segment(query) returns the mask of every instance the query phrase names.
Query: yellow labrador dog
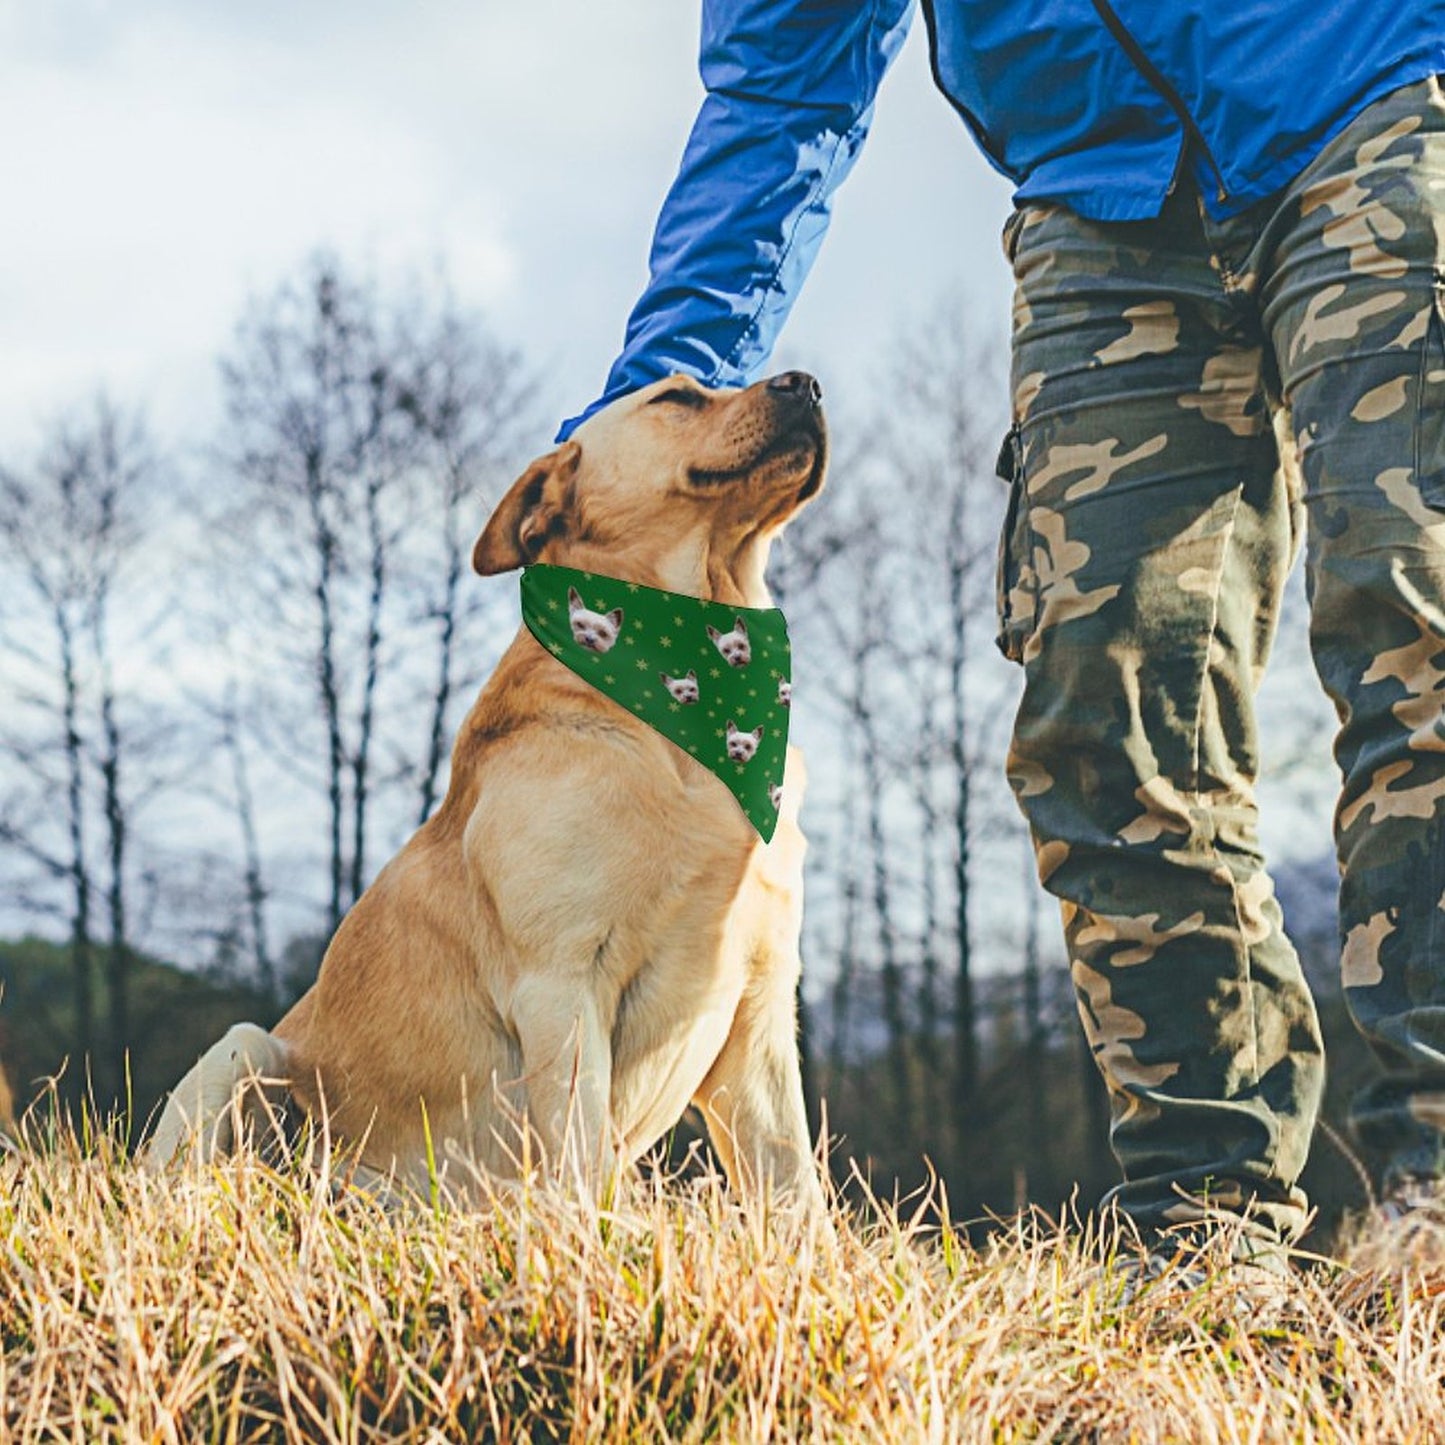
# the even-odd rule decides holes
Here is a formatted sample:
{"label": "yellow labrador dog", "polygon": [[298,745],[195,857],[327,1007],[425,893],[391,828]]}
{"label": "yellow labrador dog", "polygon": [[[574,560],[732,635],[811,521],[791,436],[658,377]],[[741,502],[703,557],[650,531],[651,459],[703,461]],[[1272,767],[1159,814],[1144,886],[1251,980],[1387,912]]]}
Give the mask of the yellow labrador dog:
{"label": "yellow labrador dog", "polygon": [[[795,1015],[804,841],[797,824],[802,758],[790,748],[780,824],[764,846],[727,789],[701,765],[559,663],[523,628],[509,647],[458,734],[446,801],[380,874],[338,928],[314,985],[272,1032],[239,1024],[205,1055],[171,1095],[147,1154],[153,1164],[174,1158],[194,1136],[207,1153],[231,1147],[245,1079],[258,1074],[362,1147],[365,1166],[413,1188],[427,1181],[428,1135],[438,1160],[462,1156],[498,1176],[516,1175],[523,1152],[597,1192],[616,1166],[632,1162],[696,1103],[735,1187],[783,1187],[811,1208],[820,1198],[801,1091]],[[475,544],[473,565],[483,576],[546,561],[745,607],[770,607],[764,572],[772,539],[823,483],[827,439],[815,380],[789,372],[740,391],[711,391],[681,376],[659,382],[602,410],[513,484]]]}

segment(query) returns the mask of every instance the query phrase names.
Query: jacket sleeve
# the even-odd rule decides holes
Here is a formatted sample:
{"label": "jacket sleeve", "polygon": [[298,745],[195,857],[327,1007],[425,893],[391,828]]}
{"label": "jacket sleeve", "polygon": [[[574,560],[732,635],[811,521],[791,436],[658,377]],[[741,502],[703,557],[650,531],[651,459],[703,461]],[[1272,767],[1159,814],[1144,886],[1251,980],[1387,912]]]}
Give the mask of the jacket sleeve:
{"label": "jacket sleeve", "polygon": [[611,369],[602,397],[562,426],[558,440],[608,401],[663,377],[681,371],[712,385],[746,385],[762,369],[815,257],[827,227],[833,194],[856,160],[867,132],[879,83],[905,37],[914,0],[704,0],[700,68],[706,95],[653,236],[649,283],[628,321],[623,352]]}

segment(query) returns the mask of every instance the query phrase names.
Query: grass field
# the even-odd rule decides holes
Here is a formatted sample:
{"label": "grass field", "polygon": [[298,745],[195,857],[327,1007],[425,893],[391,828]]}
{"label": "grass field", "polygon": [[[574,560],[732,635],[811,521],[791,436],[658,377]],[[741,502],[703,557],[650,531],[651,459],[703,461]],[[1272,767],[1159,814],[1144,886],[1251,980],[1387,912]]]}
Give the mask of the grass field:
{"label": "grass field", "polygon": [[54,1148],[0,1162],[0,1438],[9,1441],[766,1441],[1419,1441],[1445,1439],[1445,1237],[1418,1241],[1409,1260],[1378,1239],[1360,1241],[1333,1263],[1307,1262],[1271,1309],[1222,1275],[1187,1296],[1158,1289],[1121,1308],[1118,1276],[1098,1271],[1099,1239],[1035,1216],[1004,1224],[978,1248],[941,1223],[937,1203],[834,1211],[836,1237],[801,1243],[781,1218],[740,1210],[716,1177],[634,1181],[610,1209],[594,1210],[541,1191],[517,1191],[485,1207],[391,1209],[337,1189],[327,1168],[269,1167],[251,1158],[156,1179],[140,1172],[103,1140],[82,1149],[66,1137]]}

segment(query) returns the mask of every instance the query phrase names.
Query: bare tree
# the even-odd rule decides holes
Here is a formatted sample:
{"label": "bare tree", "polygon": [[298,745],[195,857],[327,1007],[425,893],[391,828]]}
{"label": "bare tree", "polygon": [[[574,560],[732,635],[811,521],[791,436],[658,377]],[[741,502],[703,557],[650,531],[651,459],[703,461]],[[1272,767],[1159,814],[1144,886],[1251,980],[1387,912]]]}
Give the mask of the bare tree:
{"label": "bare tree", "polygon": [[895,359],[889,391],[901,400],[879,430],[895,483],[909,507],[914,561],[924,605],[916,611],[916,627],[924,640],[917,650],[931,672],[946,679],[947,708],[942,750],[952,832],[953,932],[952,1095],[961,1110],[979,1085],[979,1051],[972,913],[972,851],[977,825],[976,783],[981,767],[1000,768],[997,756],[983,762],[974,733],[980,673],[975,654],[993,626],[993,559],[1004,497],[991,472],[1001,426],[1002,386],[996,357],[974,344],[958,324],[940,323],[908,341]]}
{"label": "bare tree", "polygon": [[870,678],[882,642],[876,609],[865,604],[857,626],[849,631],[856,648],[852,652],[847,707],[859,733],[863,793],[872,881],[872,897],[882,990],[884,1019],[888,1032],[893,1114],[900,1132],[906,1133],[914,1121],[910,1064],[910,1021],[906,1004],[907,987],[900,956],[897,919],[894,910],[888,836],[884,819],[886,779],[883,743]]}
{"label": "bare tree", "polygon": [[537,394],[536,381],[517,352],[499,345],[448,303],[425,331],[406,335],[408,374],[400,399],[417,427],[421,447],[417,465],[430,477],[426,559],[413,566],[414,585],[423,598],[420,622],[433,629],[434,667],[429,689],[425,747],[416,771],[417,825],[428,818],[440,794],[451,716],[458,692],[476,680],[480,658],[467,667],[457,654],[467,623],[484,614],[483,593],[465,590],[471,545],[483,507],[495,499],[525,458]]}
{"label": "bare tree", "polygon": [[[230,605],[219,630],[245,636],[236,648],[267,683],[251,717],[233,718],[227,734],[233,763],[254,755],[320,794],[325,807],[326,932],[366,886],[379,832],[386,839],[430,814],[444,781],[445,749],[465,687],[491,658],[474,636],[483,593],[466,587],[468,547],[487,507],[522,464],[534,387],[519,357],[492,341],[479,320],[460,310],[443,286],[389,294],[348,274],[335,257],[322,257],[246,314],[222,370],[228,421],[218,452],[237,483],[234,502],[216,522],[225,544]],[[247,895],[259,897],[260,854],[249,845]],[[253,946],[261,918],[251,907]],[[254,817],[242,832],[265,830]]]}
{"label": "bare tree", "polygon": [[921,1074],[922,1119],[926,1127],[943,1116],[944,1073],[939,1052],[939,1039],[942,1011],[940,968],[943,938],[940,846],[944,841],[944,822],[936,794],[936,758],[940,743],[936,692],[931,675],[926,671],[918,676],[918,730],[911,769],[920,824],[917,832],[922,896],[919,938],[919,976],[917,990],[917,1036]]}
{"label": "bare tree", "polygon": [[[255,560],[254,580],[276,620],[300,633],[292,659],[309,670],[325,739],[324,787],[327,804],[328,924],[340,922],[364,847],[374,699],[378,679],[388,535],[380,513],[393,462],[387,426],[393,389],[371,293],[347,281],[334,261],[322,257],[243,320],[233,352],[221,366],[231,431],[223,450],[241,488],[228,530]],[[348,801],[353,806],[348,867]],[[359,636],[346,630],[359,618]],[[359,660],[360,682],[350,679]]]}
{"label": "bare tree", "polygon": [[118,710],[112,607],[120,570],[142,539],[144,525],[140,497],[155,466],[149,442],[139,424],[126,425],[113,409],[102,402],[90,427],[65,431],[58,441],[72,470],[90,478],[97,514],[92,546],[93,585],[89,611],[89,631],[96,676],[98,724],[97,762],[101,780],[101,804],[106,837],[106,900],[109,930],[106,974],[109,1011],[109,1059],[112,1085],[120,1089],[126,1073],[125,1055],[130,1041],[129,1003],[130,943],[127,909],[130,820],[124,773],[128,750]]}
{"label": "bare tree", "polygon": [[[835,867],[841,869],[840,896],[837,906],[840,913],[839,942],[830,989],[829,1076],[833,1080],[841,1079],[849,1054],[849,1030],[856,978],[859,966],[859,919],[862,897],[862,852],[853,844],[856,837],[858,792],[849,789],[844,798],[840,834],[844,844],[838,851],[843,856]],[[835,753],[839,761],[846,764],[852,760]]]}
{"label": "bare tree", "polygon": [[242,841],[244,864],[244,899],[255,979],[263,994],[274,1003],[279,1001],[277,973],[269,939],[267,916],[268,891],[247,753],[241,724],[237,685],[233,677],[227,685],[219,716],[222,744],[229,762],[235,815]]}
{"label": "bare tree", "polygon": [[[993,834],[1019,840],[1025,831],[1003,781],[1003,726],[1017,677],[993,648],[995,562],[1006,493],[992,472],[1006,418],[1001,368],[946,321],[909,338],[885,369],[887,406],[869,420],[865,442],[842,451],[833,466],[835,494],[790,532],[784,573],[803,657],[818,652],[830,659],[825,722],[832,776],[813,767],[809,809],[835,809],[839,847],[815,850],[814,875],[831,874],[833,918],[840,956],[832,987],[828,1077],[834,1088],[849,1065],[848,1020],[864,1052],[850,1066],[868,1069],[868,1050],[881,1048],[897,1159],[910,1148],[950,1149],[956,1165],[973,1146],[973,1112],[983,1069],[979,969],[1017,973],[1024,959],[979,955],[978,847]],[[985,849],[985,911],[1007,908],[1025,918],[1018,874]],[[877,1014],[872,1021],[858,1011],[863,998]],[[791,556],[796,546],[813,566],[804,568]]]}
{"label": "bare tree", "polygon": [[[82,1062],[94,1056],[98,1039],[94,980],[95,904],[99,894],[106,913],[107,1072],[112,1085],[123,1081],[129,1032],[128,997],[132,947],[128,914],[128,874],[134,810],[143,788],[127,784],[127,768],[137,751],[122,722],[113,621],[117,595],[145,536],[155,456],[141,419],[123,414],[102,397],[86,415],[57,424],[33,467],[0,472],[0,567],[10,582],[0,641],[18,681],[16,710],[8,720],[0,745],[37,792],[64,798],[60,812],[42,804],[21,823],[13,804],[0,835],[53,881],[65,880],[72,968],[75,1054]],[[92,854],[92,834],[99,829],[101,857]],[[84,1086],[79,1066],[70,1077],[74,1090]]]}

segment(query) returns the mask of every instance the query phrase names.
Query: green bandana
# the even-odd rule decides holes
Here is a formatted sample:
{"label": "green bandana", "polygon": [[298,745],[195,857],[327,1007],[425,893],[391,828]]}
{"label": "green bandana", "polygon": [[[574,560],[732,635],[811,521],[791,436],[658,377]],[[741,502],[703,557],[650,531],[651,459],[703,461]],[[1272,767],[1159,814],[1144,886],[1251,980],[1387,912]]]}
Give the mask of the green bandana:
{"label": "green bandana", "polygon": [[765,842],[772,838],[778,816],[788,732],[790,699],[790,649],[785,620],[780,609],[741,608],[550,564],[533,564],[521,576],[523,622],[542,645],[569,668],[706,766],[727,785]]}

